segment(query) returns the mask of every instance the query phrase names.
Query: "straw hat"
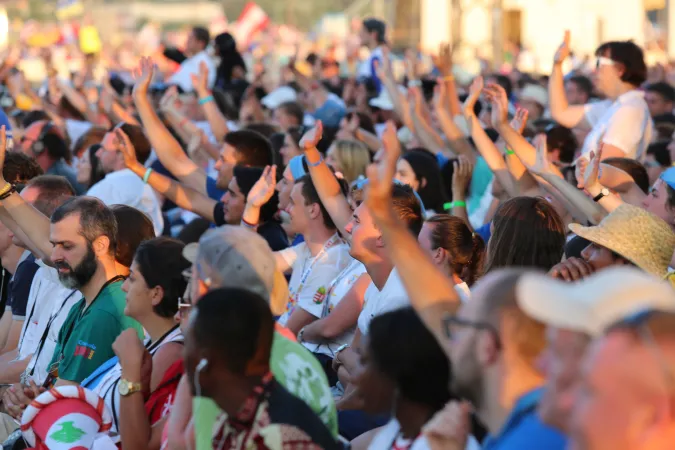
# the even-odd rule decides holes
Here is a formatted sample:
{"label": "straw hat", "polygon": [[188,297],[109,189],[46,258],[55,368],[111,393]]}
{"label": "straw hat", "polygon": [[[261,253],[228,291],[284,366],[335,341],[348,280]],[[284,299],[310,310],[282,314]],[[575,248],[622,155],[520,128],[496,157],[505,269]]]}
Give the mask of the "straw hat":
{"label": "straw hat", "polygon": [[662,278],[667,274],[669,264],[675,249],[675,234],[667,223],[655,215],[641,208],[624,203],[603,219],[597,226],[585,227],[578,224],[569,224],[570,230],[579,236],[615,252],[647,272]]}

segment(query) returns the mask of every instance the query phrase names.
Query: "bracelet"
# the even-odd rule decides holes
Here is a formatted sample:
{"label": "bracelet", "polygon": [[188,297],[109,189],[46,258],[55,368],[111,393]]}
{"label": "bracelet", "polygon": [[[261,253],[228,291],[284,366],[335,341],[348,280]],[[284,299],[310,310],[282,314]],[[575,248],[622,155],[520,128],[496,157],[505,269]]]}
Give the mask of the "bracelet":
{"label": "bracelet", "polygon": [[408,85],[410,87],[418,87],[422,86],[422,82],[419,80],[409,80]]}
{"label": "bracelet", "polygon": [[448,211],[456,207],[466,207],[466,202],[464,201],[454,201],[452,202],[446,202],[443,206],[444,210]]}
{"label": "bracelet", "polygon": [[258,225],[259,224],[254,224],[247,221],[243,218],[241,220],[241,225],[247,228],[253,229],[253,230],[257,229]]}
{"label": "bracelet", "polygon": [[507,147],[505,151],[505,154],[508,155],[515,155],[515,152],[511,149]]}
{"label": "bracelet", "polygon": [[209,96],[202,98],[198,100],[198,104],[201,106],[213,101],[214,101],[214,99],[213,95],[209,95]]}
{"label": "bracelet", "polygon": [[147,184],[149,177],[153,171],[153,169],[152,168],[148,168],[145,173],[143,177],[143,181],[146,185]]}
{"label": "bracelet", "polygon": [[317,167],[323,163],[324,161],[324,159],[322,155],[321,155],[319,160],[315,163],[310,163],[305,157],[306,163],[307,161],[308,166],[313,167]]}
{"label": "bracelet", "polygon": [[13,184],[7,183],[6,184],[1,190],[0,188],[0,200],[4,200],[9,197],[12,193],[16,192],[15,186]]}

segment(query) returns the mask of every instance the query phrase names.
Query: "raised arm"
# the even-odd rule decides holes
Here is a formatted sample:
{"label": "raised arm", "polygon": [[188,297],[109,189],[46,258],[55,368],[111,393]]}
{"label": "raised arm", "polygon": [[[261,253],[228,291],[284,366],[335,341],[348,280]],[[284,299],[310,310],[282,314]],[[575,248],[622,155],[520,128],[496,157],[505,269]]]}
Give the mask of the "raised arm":
{"label": "raised arm", "polygon": [[446,157],[450,158],[454,156],[452,153],[463,155],[475,164],[476,155],[474,151],[463,133],[454,121],[454,115],[451,109],[449,109],[448,104],[453,102],[449,98],[451,94],[443,80],[439,80],[438,86],[436,87],[434,101],[434,106],[441,129],[445,135],[452,150],[445,153]]}
{"label": "raised arm", "polygon": [[316,147],[322,136],[323,128],[321,121],[317,121],[316,126],[305,134],[301,140],[300,146],[304,151],[305,157],[309,167],[310,175],[319,195],[321,201],[341,233],[345,238],[349,238],[350,234],[345,231],[345,227],[351,221],[352,213],[351,207],[342,192],[338,181],[331,170],[325,162],[322,156]]}
{"label": "raised arm", "polygon": [[148,97],[148,89],[154,73],[154,63],[148,58],[142,58],[139,70],[139,77],[133,89],[133,96],[135,105],[143,123],[147,135],[161,163],[186,186],[202,194],[206,194],[206,175],[184,152],[180,145],[164,125],[151,104]]}
{"label": "raised arm", "polygon": [[581,125],[588,125],[585,120],[585,115],[584,106],[570,106],[567,101],[564,89],[564,77],[561,66],[570,53],[570,31],[565,31],[564,40],[555,55],[552,72],[549,81],[549,102],[551,114],[554,120],[560,124],[568,128],[572,128]]}
{"label": "raised arm", "polygon": [[210,126],[213,134],[220,143],[223,139],[229,131],[227,120],[219,110],[216,103],[213,98],[212,92],[208,88],[208,67],[205,61],[201,61],[199,69],[199,73],[191,75],[193,87],[199,98],[200,104]]}
{"label": "raised arm", "polygon": [[469,126],[470,131],[476,147],[502,186],[510,196],[518,196],[518,191],[514,179],[509,172],[507,165],[503,157],[495,145],[484,130],[474,112],[474,107],[483,89],[483,80],[480,76],[475,78],[470,89],[470,93],[465,102],[463,112]]}
{"label": "raised arm", "polygon": [[411,109],[410,115],[414,126],[414,132],[417,137],[427,149],[435,154],[446,151],[444,143],[441,137],[436,132],[427,120],[428,111],[426,110],[420,89],[417,87],[412,87],[408,89],[409,97],[409,105]]}
{"label": "raised arm", "polygon": [[568,182],[555,172],[548,159],[545,138],[540,136],[537,143],[536,163],[527,167],[531,172],[540,177],[554,188],[561,193],[564,198],[575,208],[582,213],[584,217],[592,223],[597,224],[603,219],[606,214],[602,207],[589,198],[580,190]]}
{"label": "raised arm", "polygon": [[[630,180],[633,187],[631,191],[638,191],[637,193],[633,192],[633,195],[627,194],[627,197],[633,200],[635,205],[640,206],[645,195],[633,181],[628,174],[614,167],[600,163],[603,157],[603,147],[598,148],[598,153],[590,152],[590,163],[582,163],[581,171],[583,174],[583,188],[594,198],[603,192],[603,188],[608,188],[613,190],[617,187],[624,187],[629,183],[626,177]],[[625,202],[620,196],[613,194],[603,196],[597,203],[609,213]],[[605,172],[611,172],[606,176]],[[602,172],[602,176],[600,179],[600,172]]]}
{"label": "raised arm", "polygon": [[[366,204],[381,232],[388,250],[413,306],[427,327],[442,345],[448,341],[444,331],[443,318],[445,313],[454,314],[460,305],[460,300],[452,281],[441,272],[418,243],[416,237],[412,235],[405,225],[395,214],[392,204],[393,181],[397,162],[401,151],[397,139],[386,139],[384,143],[385,152],[379,166],[374,164],[368,167],[367,171],[369,182],[366,193]],[[395,137],[395,126],[389,121],[385,134]]]}
{"label": "raised arm", "polygon": [[135,150],[127,135],[122,130],[118,128],[116,132],[120,141],[125,164],[128,168],[148,184],[160,194],[168,198],[181,208],[191,211],[210,221],[215,223],[214,213],[214,209],[217,203],[216,201],[200,193],[152,170],[147,168],[137,160]]}

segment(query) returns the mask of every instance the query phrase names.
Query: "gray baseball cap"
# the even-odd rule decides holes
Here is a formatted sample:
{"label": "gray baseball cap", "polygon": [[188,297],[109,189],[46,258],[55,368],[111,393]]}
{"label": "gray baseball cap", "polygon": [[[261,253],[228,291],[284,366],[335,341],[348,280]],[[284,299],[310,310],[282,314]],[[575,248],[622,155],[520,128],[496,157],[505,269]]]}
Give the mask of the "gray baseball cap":
{"label": "gray baseball cap", "polygon": [[225,225],[208,231],[201,237],[199,244],[193,243],[186,246],[183,251],[183,256],[192,263],[198,262],[210,279],[210,288],[218,288],[225,287],[246,289],[259,295],[270,302],[274,311],[277,305],[285,304],[288,298],[288,286],[284,275],[277,270],[275,256],[265,239],[255,232],[240,226]]}

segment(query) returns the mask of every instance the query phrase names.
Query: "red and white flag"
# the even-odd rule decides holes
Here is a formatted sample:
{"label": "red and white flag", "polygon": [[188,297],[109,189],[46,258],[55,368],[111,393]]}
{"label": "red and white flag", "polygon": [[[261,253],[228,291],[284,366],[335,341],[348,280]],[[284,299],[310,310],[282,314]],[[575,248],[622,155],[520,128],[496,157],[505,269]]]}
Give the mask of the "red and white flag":
{"label": "red and white flag", "polygon": [[270,18],[260,6],[253,2],[248,2],[245,6],[237,21],[235,34],[237,39],[237,43],[241,46],[246,46],[256,33],[264,29],[270,23]]}

